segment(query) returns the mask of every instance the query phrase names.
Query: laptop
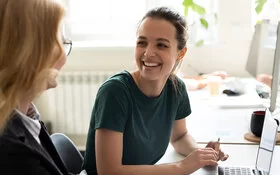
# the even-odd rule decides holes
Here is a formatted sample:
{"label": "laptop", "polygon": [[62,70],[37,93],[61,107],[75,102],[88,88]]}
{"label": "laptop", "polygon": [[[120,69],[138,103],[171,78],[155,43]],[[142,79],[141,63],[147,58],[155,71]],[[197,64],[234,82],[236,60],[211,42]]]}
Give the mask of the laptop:
{"label": "laptop", "polygon": [[266,110],[265,121],[264,120],[263,130],[260,142],[258,149],[255,166],[254,167],[236,166],[211,166],[202,168],[192,174],[196,175],[269,175],[272,162],[274,147],[275,147],[277,130],[279,125],[279,122],[273,118],[271,112],[268,110]]}

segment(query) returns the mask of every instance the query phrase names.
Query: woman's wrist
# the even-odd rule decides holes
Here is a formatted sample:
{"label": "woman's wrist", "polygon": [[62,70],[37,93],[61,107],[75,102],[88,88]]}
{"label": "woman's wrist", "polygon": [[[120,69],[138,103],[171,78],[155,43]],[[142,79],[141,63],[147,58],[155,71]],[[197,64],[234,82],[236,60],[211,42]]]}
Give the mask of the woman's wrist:
{"label": "woman's wrist", "polygon": [[183,161],[183,160],[180,161],[176,162],[175,164],[177,171],[175,172],[180,172],[177,174],[186,175],[190,174],[188,171],[188,169],[184,162]]}

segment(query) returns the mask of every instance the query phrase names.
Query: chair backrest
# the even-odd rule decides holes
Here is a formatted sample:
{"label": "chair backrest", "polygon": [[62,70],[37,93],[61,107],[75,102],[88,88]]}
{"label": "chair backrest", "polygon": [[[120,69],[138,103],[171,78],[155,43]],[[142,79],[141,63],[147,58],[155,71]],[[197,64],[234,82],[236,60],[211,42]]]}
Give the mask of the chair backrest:
{"label": "chair backrest", "polygon": [[70,172],[75,174],[79,174],[82,170],[83,157],[80,152],[70,138],[69,138],[65,135],[61,133],[55,133],[50,136],[53,143],[58,152],[59,155],[67,168]]}

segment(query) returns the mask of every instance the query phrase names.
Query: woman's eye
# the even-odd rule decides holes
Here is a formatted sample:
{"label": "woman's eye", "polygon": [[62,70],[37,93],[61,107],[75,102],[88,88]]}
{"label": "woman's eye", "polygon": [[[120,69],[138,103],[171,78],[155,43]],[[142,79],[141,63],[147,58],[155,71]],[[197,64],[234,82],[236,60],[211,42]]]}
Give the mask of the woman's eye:
{"label": "woman's eye", "polygon": [[145,46],[147,44],[143,41],[138,41],[137,44],[139,46]]}
{"label": "woman's eye", "polygon": [[160,43],[159,42],[158,47],[163,48],[168,48],[168,46],[166,44]]}

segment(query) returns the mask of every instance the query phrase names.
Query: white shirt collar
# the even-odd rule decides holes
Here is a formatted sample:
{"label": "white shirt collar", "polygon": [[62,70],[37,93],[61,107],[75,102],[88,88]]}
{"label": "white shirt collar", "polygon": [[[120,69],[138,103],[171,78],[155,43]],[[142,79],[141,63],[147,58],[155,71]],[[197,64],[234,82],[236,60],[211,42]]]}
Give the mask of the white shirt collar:
{"label": "white shirt collar", "polygon": [[33,103],[30,103],[30,105],[27,113],[30,114],[32,114],[32,116],[28,116],[17,109],[14,110],[19,114],[20,114],[21,118],[22,121],[24,125],[30,133],[40,145],[41,143],[40,144],[39,134],[41,129],[41,125],[39,121],[40,115],[36,107]]}

